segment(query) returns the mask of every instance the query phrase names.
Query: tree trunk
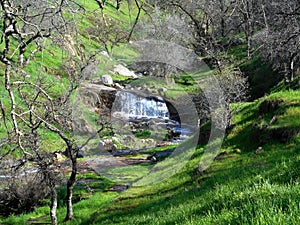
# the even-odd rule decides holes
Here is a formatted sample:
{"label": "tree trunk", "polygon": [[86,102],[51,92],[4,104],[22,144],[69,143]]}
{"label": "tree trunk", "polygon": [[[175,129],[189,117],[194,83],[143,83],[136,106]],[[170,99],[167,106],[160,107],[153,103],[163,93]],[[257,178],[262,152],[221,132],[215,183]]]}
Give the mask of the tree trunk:
{"label": "tree trunk", "polygon": [[121,5],[121,0],[117,0],[116,7],[117,10],[119,10]]}
{"label": "tree trunk", "polygon": [[51,188],[51,203],[50,210],[51,224],[53,225],[57,225],[58,222],[57,221],[56,210],[57,212],[57,193],[55,187],[56,186],[52,187]]}
{"label": "tree trunk", "polygon": [[77,169],[77,161],[76,156],[71,156],[72,166],[72,170],[71,175],[67,183],[67,194],[66,198],[67,212],[66,216],[65,221],[68,221],[73,219],[73,207],[72,202],[73,190],[76,179]]}

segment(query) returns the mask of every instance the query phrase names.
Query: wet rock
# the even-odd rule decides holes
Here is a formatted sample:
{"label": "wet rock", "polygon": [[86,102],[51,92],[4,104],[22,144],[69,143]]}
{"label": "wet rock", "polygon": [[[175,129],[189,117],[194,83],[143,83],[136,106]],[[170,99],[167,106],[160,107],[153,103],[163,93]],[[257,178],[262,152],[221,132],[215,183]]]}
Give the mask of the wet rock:
{"label": "wet rock", "polygon": [[170,149],[165,151],[157,152],[156,152],[153,154],[147,157],[147,160],[158,161],[166,157],[171,155],[174,152],[175,148],[174,149]]}
{"label": "wet rock", "polygon": [[138,151],[136,150],[116,150],[118,151],[114,151],[112,155],[116,157],[119,156],[124,156],[133,155],[137,155],[138,153]]}

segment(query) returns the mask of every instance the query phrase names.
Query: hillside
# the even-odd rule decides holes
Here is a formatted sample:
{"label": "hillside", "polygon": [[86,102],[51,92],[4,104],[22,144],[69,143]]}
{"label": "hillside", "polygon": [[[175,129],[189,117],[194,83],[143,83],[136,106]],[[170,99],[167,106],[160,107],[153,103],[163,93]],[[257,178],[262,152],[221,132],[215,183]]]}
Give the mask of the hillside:
{"label": "hillside", "polygon": [[[204,149],[200,145],[192,159],[181,171],[164,182],[152,186],[142,187],[133,187],[119,194],[111,193],[98,193],[74,205],[74,209],[77,213],[76,217],[70,224],[219,224],[299,224],[299,200],[299,148],[300,136],[290,132],[294,129],[299,129],[300,97],[300,92],[291,90],[278,92],[249,103],[243,103],[239,113],[234,116],[233,128],[229,133],[222,148],[222,152],[216,157],[214,162],[205,173],[199,174],[196,169]],[[34,218],[44,218],[47,208],[37,209],[34,213],[18,217],[11,217],[1,222],[5,224],[22,224]],[[266,102],[281,102],[274,108],[266,107]],[[130,166],[121,173],[133,176]],[[259,128],[264,134],[262,139],[256,139]],[[271,134],[273,129],[282,131],[274,137]],[[136,170],[142,171],[142,165],[132,167]],[[279,118],[271,125],[270,120],[275,117]],[[64,214],[64,210],[59,208],[58,215]],[[269,138],[266,144],[264,138]]]}
{"label": "hillside", "polygon": [[[0,224],[221,224],[300,224],[299,170],[300,132],[300,68],[298,35],[291,28],[297,26],[299,5],[283,1],[282,5],[244,2],[211,1],[211,6],[203,7],[204,2],[182,1],[87,1],[80,0],[27,5],[8,0],[1,7],[1,29],[3,36],[0,45],[0,111]],[[289,24],[280,19],[285,16],[290,18]]]}

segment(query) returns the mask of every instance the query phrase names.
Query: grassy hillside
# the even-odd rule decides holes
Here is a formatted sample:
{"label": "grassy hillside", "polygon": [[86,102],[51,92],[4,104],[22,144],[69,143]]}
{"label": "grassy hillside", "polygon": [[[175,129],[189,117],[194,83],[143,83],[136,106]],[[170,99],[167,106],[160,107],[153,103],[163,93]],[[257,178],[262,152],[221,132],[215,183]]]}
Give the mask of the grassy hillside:
{"label": "grassy hillside", "polygon": [[[300,201],[299,168],[300,135],[290,131],[296,129],[299,133],[300,121],[300,91],[290,91],[278,92],[266,97],[242,105],[239,113],[234,116],[232,129],[229,133],[222,148],[222,153],[215,160],[209,169],[202,174],[197,173],[198,163],[204,150],[200,146],[190,162],[180,172],[164,182],[152,186],[142,187],[132,187],[120,194],[112,193],[100,193],[94,194],[88,199],[75,204],[75,219],[66,224],[203,224],[299,224]],[[5,219],[0,223],[9,224],[22,224],[33,218],[44,218],[47,214],[47,208],[41,208],[31,214]],[[141,171],[142,166],[135,166],[133,171],[129,165],[128,172]],[[64,213],[64,209],[60,208],[59,216],[61,223]],[[275,117],[279,118],[270,124],[270,120]],[[279,103],[267,105],[266,102]],[[280,129],[280,134],[273,132]],[[262,132],[258,136],[257,132]]]}

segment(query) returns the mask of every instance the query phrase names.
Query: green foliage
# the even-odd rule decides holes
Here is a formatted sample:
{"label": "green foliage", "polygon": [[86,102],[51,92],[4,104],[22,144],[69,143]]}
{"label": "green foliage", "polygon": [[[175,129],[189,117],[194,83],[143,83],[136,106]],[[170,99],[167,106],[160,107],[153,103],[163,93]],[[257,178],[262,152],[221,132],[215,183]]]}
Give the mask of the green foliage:
{"label": "green foliage", "polygon": [[149,130],[137,130],[139,131],[135,132],[135,136],[138,138],[142,139],[146,139],[150,137],[151,135],[151,131]]}

